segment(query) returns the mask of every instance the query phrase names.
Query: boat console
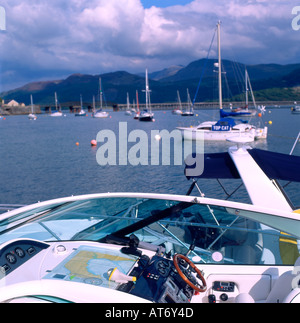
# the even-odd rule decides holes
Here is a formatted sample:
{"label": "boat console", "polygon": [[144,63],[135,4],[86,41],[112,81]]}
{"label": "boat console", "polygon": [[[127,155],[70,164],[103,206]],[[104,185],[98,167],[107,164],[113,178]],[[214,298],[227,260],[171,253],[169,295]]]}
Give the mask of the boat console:
{"label": "boat console", "polygon": [[0,251],[0,266],[2,274],[5,275],[11,274],[12,272],[27,262],[32,258],[42,251],[47,249],[51,246],[43,242],[33,240],[25,239],[23,240],[17,240],[7,244],[3,245]]}
{"label": "boat console", "polygon": [[119,290],[124,290],[124,288],[130,288],[129,293],[149,300],[158,303],[189,303],[193,296],[194,292],[192,288],[184,281],[176,270],[173,261],[159,256],[154,256],[151,260],[149,259],[147,265],[144,259],[139,262],[139,266],[134,270],[133,274],[136,274],[139,270],[140,274],[135,285],[131,283],[129,286],[121,286]]}
{"label": "boat console", "polygon": [[[70,287],[70,301],[71,297],[71,284],[85,284],[85,288],[107,288],[113,292],[122,292],[154,303],[189,303],[197,290],[205,289],[206,284],[201,272],[183,255],[179,255],[173,259],[165,256],[160,251],[156,252],[147,250],[133,249],[114,245],[91,242],[82,242],[46,243],[29,239],[15,240],[0,246],[0,264],[2,271],[1,284],[8,288],[14,288],[19,291],[18,284],[31,283],[34,287],[36,282],[52,282],[58,286],[62,283],[65,295],[69,293],[66,288]],[[110,272],[117,269],[126,279],[122,281],[115,281]],[[47,295],[48,292],[42,291],[38,295]],[[99,290],[99,295],[105,296],[105,292]],[[31,297],[36,295],[33,289]]]}

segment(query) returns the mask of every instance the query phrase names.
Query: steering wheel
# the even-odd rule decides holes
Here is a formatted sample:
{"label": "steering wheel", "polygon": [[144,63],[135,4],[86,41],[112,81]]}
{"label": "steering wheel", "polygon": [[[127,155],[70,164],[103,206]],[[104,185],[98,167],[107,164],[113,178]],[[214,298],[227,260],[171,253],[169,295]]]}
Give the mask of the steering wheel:
{"label": "steering wheel", "polygon": [[[206,291],[207,289],[207,285],[206,281],[203,276],[201,271],[197,268],[195,264],[185,256],[181,254],[176,254],[173,258],[173,262],[177,271],[182,279],[193,289],[197,292],[201,293]],[[182,268],[184,264],[188,264],[187,268]],[[196,276],[192,275],[192,272],[196,272]]]}

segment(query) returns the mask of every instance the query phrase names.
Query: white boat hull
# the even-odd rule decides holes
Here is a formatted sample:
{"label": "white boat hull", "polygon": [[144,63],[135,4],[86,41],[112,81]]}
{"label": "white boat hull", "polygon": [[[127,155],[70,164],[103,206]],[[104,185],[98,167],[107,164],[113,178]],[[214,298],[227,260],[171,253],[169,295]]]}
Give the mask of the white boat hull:
{"label": "white boat hull", "polygon": [[153,121],[154,114],[152,113],[142,113],[141,115],[140,113],[139,120],[140,121],[145,122],[149,122]]}
{"label": "white boat hull", "polygon": [[300,106],[296,106],[291,109],[293,114],[300,114]]}
{"label": "white boat hull", "polygon": [[54,112],[53,114],[52,112],[50,116],[53,117],[62,117],[63,116],[62,112]]}
{"label": "white boat hull", "polygon": [[199,130],[192,128],[179,128],[177,129],[181,130],[182,136],[184,140],[196,140],[215,141],[226,141],[230,138],[234,137],[235,136],[241,136],[255,139],[255,136],[253,131],[244,132],[244,133],[237,131],[219,131]]}
{"label": "white boat hull", "polygon": [[107,118],[109,115],[109,113],[105,112],[100,112],[96,113],[92,116],[95,118]]}
{"label": "white boat hull", "polygon": [[174,115],[182,115],[182,111],[180,110],[173,110],[172,113]]}
{"label": "white boat hull", "polygon": [[37,116],[33,114],[29,114],[28,116],[29,120],[36,120],[37,118]]}

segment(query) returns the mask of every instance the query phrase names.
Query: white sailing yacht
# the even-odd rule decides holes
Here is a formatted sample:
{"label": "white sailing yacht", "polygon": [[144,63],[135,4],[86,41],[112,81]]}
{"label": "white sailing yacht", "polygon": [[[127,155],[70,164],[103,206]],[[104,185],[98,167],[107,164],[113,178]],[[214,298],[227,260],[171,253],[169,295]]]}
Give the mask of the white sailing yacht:
{"label": "white sailing yacht", "polygon": [[109,115],[109,113],[105,111],[103,111],[103,96],[102,85],[101,78],[99,78],[99,97],[100,107],[98,111],[94,110],[93,117],[96,118],[107,118]]}
{"label": "white sailing yacht", "polygon": [[132,112],[130,108],[129,95],[128,91],[127,93],[127,108],[125,112],[125,115],[130,116],[132,115]]}
{"label": "white sailing yacht", "polygon": [[85,117],[86,115],[86,113],[84,109],[83,109],[82,94],[80,97],[81,108],[80,112],[76,113],[75,116],[76,117]]}
{"label": "white sailing yacht", "polygon": [[50,116],[53,117],[62,117],[63,114],[62,113],[60,105],[58,103],[57,94],[55,91],[55,108],[56,108],[55,112],[51,113]]}
{"label": "white sailing yacht", "polygon": [[187,88],[187,104],[186,111],[181,114],[183,116],[194,116],[194,112],[193,107],[190,96],[189,91]]}
{"label": "white sailing yacht", "polygon": [[139,103],[138,90],[136,90],[136,96],[137,106],[137,110],[134,115],[134,119],[137,120],[139,119],[140,113]]}
{"label": "white sailing yacht", "polygon": [[29,120],[36,120],[37,118],[37,117],[34,113],[34,106],[33,101],[33,97],[32,95],[30,96],[31,100],[31,112],[28,116]]}
{"label": "white sailing yacht", "polygon": [[179,91],[177,89],[177,95],[178,107],[172,111],[172,114],[177,115],[182,115],[183,111],[182,110],[182,104]]}
{"label": "white sailing yacht", "polygon": [[[230,111],[226,112],[228,111],[221,110],[221,116],[224,117],[244,117],[242,118],[248,117],[252,117],[256,115],[257,113],[257,108],[250,80],[247,70],[246,68],[245,71],[245,106],[244,106],[237,108],[233,108],[231,103],[230,107]],[[254,109],[249,109],[249,92],[251,92],[251,94],[254,106]]]}
{"label": "white sailing yacht", "polygon": [[219,101],[219,106],[221,117],[221,119],[217,121],[208,121],[201,123],[195,127],[178,127],[177,129],[181,130],[183,139],[188,140],[198,140],[221,141],[225,141],[230,138],[238,136],[245,137],[248,142],[253,141],[257,139],[266,139],[267,137],[268,127],[258,128],[250,124],[246,121],[240,120],[222,116],[223,109],[222,92],[222,72],[221,49],[221,35],[220,30],[221,24],[219,21],[217,25],[218,41],[218,63],[214,65],[218,68]]}
{"label": "white sailing yacht", "polygon": [[151,108],[150,93],[148,76],[148,69],[146,69],[146,87],[144,91],[146,95],[146,106],[145,110],[141,112],[139,117],[139,121],[148,122],[154,121],[153,116],[154,118],[154,112],[153,114]]}

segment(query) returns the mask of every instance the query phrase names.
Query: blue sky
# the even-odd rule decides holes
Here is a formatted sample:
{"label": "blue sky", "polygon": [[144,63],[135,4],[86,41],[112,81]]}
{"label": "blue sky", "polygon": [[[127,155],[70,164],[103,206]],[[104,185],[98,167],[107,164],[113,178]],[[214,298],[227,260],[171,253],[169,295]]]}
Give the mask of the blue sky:
{"label": "blue sky", "polygon": [[185,5],[193,1],[191,0],[143,0],[141,1],[144,7],[145,8],[149,8],[153,6],[164,8],[177,5]]}
{"label": "blue sky", "polygon": [[[0,92],[20,86],[33,81],[63,79],[74,73],[99,74],[123,70],[133,73],[143,72],[146,67],[152,72],[176,65],[186,65],[193,61],[206,57],[207,53],[217,21],[222,20],[222,57],[247,64],[274,63],[281,64],[300,63],[300,32],[292,29],[292,20],[296,17],[292,13],[293,8],[300,5],[299,0],[108,0],[25,0],[0,0],[6,11],[7,30],[0,33]],[[216,56],[216,47],[211,54]]]}

